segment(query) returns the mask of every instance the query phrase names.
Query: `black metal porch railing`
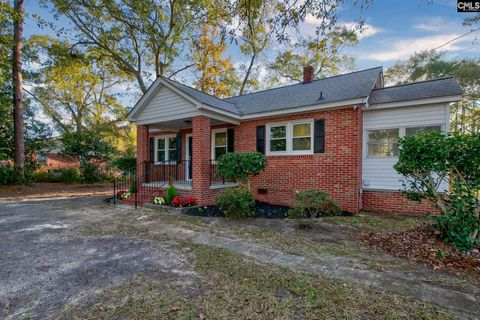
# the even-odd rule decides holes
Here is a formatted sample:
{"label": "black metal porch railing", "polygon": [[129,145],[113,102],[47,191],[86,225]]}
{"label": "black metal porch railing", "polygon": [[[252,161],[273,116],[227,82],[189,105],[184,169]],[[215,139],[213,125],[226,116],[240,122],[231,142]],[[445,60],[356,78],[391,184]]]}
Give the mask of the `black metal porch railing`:
{"label": "black metal porch railing", "polygon": [[224,184],[225,182],[225,178],[219,174],[218,169],[218,165],[216,160],[210,160],[210,185],[219,184]]}
{"label": "black metal porch railing", "polygon": [[[138,203],[146,200],[159,193],[159,191],[170,183],[187,186],[191,185],[193,172],[192,164],[192,160],[183,160],[179,161],[160,161],[162,162],[147,161],[140,163],[134,168],[125,172],[113,179],[113,185],[114,205],[124,192],[130,194],[129,201],[134,202],[136,208]],[[218,173],[218,163],[214,160],[209,160],[210,181],[210,185],[219,184],[225,184],[225,179]]]}

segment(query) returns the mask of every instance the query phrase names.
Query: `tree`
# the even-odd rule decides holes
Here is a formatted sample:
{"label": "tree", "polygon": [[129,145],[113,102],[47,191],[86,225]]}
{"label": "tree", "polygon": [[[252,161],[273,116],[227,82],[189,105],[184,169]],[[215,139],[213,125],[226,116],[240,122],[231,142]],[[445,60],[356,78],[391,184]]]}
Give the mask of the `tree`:
{"label": "tree", "polygon": [[112,92],[112,88],[120,82],[120,77],[102,60],[94,60],[94,56],[70,49],[70,45],[66,42],[61,42],[46,36],[33,36],[28,43],[42,51],[41,67],[38,73],[34,89],[28,92],[42,108],[44,113],[49,117],[57,130],[61,135],[74,132],[80,133],[86,130],[97,137],[101,137],[114,144],[116,140],[129,140],[133,144],[133,139],[129,125],[123,125],[126,121],[126,108],[120,105],[115,94]]}
{"label": "tree", "polygon": [[[441,213],[441,217],[435,217],[437,225],[446,241],[453,243],[458,249],[467,250],[480,243],[480,203],[479,199],[480,187],[480,134],[469,134],[447,135],[436,132],[408,136],[400,139],[400,151],[399,160],[394,166],[397,171],[404,176],[403,184],[405,191],[410,199],[416,200],[425,199],[438,209]],[[440,189],[442,185],[450,185],[444,190]]]}
{"label": "tree", "polygon": [[[13,54],[12,50],[13,44],[13,8],[6,2],[0,2],[0,138],[0,160],[13,159],[15,154],[13,113],[14,115],[13,96],[13,77],[12,68]],[[41,149],[47,146],[51,131],[49,127],[35,118],[35,110],[31,105],[29,99],[24,99],[23,104],[25,123],[24,137],[25,145],[25,163],[32,167],[36,162],[36,152]],[[28,45],[24,49],[23,59],[27,60],[31,57]],[[28,71],[24,75],[27,82],[31,75]]]}
{"label": "tree", "polygon": [[145,93],[147,89],[147,80],[151,75],[171,77],[181,71],[191,67],[191,64],[183,64],[175,66],[175,62],[184,60],[185,53],[185,45],[192,36],[193,31],[203,9],[200,2],[185,0],[151,1],[123,0],[116,1],[104,0],[53,0],[56,10],[71,21],[77,34],[77,42],[72,46],[79,46],[90,49],[97,54],[99,58],[106,57],[120,70],[136,81],[141,91]]}
{"label": "tree", "polygon": [[386,83],[397,84],[422,80],[434,79],[439,77],[452,76],[460,83],[464,90],[464,94],[460,102],[452,104],[451,111],[451,129],[453,133],[480,132],[480,59],[469,58],[445,60],[444,53],[433,51],[424,51],[413,55],[404,63],[398,63],[387,70],[385,74]]}
{"label": "tree", "polygon": [[270,79],[273,84],[277,84],[282,77],[290,81],[303,82],[303,67],[309,65],[314,68],[314,78],[320,78],[337,74],[341,69],[352,69],[353,59],[347,55],[342,53],[342,48],[346,46],[355,46],[358,42],[358,38],[355,32],[344,27],[337,27],[326,35],[321,40],[311,39],[302,39],[292,47],[294,49],[288,49],[276,56],[274,63],[268,66],[273,72]]}
{"label": "tree", "polygon": [[15,0],[14,3],[13,28],[13,68],[12,66],[13,74],[13,88],[14,110],[14,125],[15,165],[19,167],[20,173],[22,176],[25,159],[25,143],[24,138],[25,133],[24,122],[23,95],[22,88],[23,90],[22,79],[22,54],[23,32],[23,15],[24,7],[23,9],[24,1],[22,0]]}
{"label": "tree", "polygon": [[[262,53],[274,39],[279,43],[289,45],[291,36],[301,34],[302,23],[308,18],[318,20],[315,31],[318,37],[326,35],[338,24],[339,8],[343,1],[339,0],[286,1],[274,0],[261,1],[237,0],[235,9],[236,13],[233,20],[238,20],[238,25],[230,31],[230,35],[235,39],[239,38],[242,42],[240,47],[241,51],[250,60],[243,67],[245,74],[238,94],[243,94],[248,87],[258,87],[258,82],[253,78],[256,60],[261,57]],[[362,9],[370,5],[371,0],[359,0],[352,3]],[[363,30],[363,19],[359,18],[352,31]]]}
{"label": "tree", "polygon": [[203,92],[220,97],[229,96],[233,94],[234,87],[238,82],[236,75],[231,62],[231,57],[223,58],[223,55],[227,47],[223,39],[217,39],[220,35],[217,27],[206,24],[202,29],[202,34],[197,43],[193,55],[193,61],[195,64],[195,69],[198,74],[197,79],[194,83],[195,88]]}

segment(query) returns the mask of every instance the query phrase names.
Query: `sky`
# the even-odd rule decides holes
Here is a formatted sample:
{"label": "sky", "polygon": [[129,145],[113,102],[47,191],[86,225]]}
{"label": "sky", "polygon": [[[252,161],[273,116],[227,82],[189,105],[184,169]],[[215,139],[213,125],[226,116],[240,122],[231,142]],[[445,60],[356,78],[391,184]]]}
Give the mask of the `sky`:
{"label": "sky", "polygon": [[[378,66],[382,66],[386,69],[397,61],[406,59],[415,52],[436,48],[457,37],[470,31],[472,27],[462,25],[463,20],[471,14],[456,12],[456,0],[373,0],[373,4],[361,12],[366,22],[366,30],[360,37],[360,43],[355,48],[346,48],[345,52],[356,58],[356,68],[359,70]],[[463,57],[478,57],[480,53],[480,30],[441,48],[448,58]],[[359,9],[347,4],[340,9],[340,23],[347,25],[353,22],[360,13]],[[49,10],[41,7],[37,0],[26,0],[25,9],[31,14],[37,14],[50,21],[53,19]],[[26,19],[24,29],[25,35],[52,33],[47,29],[40,29],[32,19]],[[317,22],[313,17],[308,16],[300,31],[305,35],[313,35]],[[229,49],[228,54],[232,56],[232,60],[237,63],[246,61],[246,58],[241,56],[237,49]],[[266,60],[273,58],[279,49],[278,45],[266,52]],[[57,23],[68,28],[68,20],[61,19]]]}

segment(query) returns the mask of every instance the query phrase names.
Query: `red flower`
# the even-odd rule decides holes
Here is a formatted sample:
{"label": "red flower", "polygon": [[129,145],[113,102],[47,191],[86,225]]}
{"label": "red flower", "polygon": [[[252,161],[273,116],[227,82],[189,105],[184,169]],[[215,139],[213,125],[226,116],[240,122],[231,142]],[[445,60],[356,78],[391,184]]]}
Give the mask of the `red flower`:
{"label": "red flower", "polygon": [[185,205],[187,206],[191,206],[195,205],[196,201],[196,198],[191,196],[187,196],[185,200]]}
{"label": "red flower", "polygon": [[119,198],[120,197],[128,191],[124,190],[120,190],[119,191],[118,190],[116,194]]}
{"label": "red flower", "polygon": [[176,207],[181,207],[185,204],[185,200],[179,196],[178,196],[174,198],[173,198],[171,202],[171,206]]}

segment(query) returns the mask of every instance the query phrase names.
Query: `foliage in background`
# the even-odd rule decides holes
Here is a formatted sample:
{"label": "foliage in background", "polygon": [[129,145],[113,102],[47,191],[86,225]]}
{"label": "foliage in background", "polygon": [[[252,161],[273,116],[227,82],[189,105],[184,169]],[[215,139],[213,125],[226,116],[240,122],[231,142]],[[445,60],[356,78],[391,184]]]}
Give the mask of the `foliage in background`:
{"label": "foliage in background", "polygon": [[266,158],[262,153],[256,152],[230,152],[219,157],[218,162],[218,174],[228,180],[234,180],[244,187],[246,187],[251,190],[250,178],[259,174],[266,166]]}
{"label": "foliage in background", "polygon": [[[8,165],[2,166],[0,164],[0,185],[23,184],[29,184],[33,182],[32,177],[32,170],[30,166],[25,166],[22,171],[19,167]],[[23,174],[22,173],[23,170]]]}
{"label": "foliage in background", "polygon": [[225,41],[219,34],[218,27],[206,25],[202,27],[202,35],[195,44],[195,49],[193,52],[193,61],[195,64],[195,70],[197,75],[197,79],[193,84],[195,88],[203,92],[219,97],[231,96],[238,85],[238,80],[231,62],[231,57],[224,58],[223,56],[227,47]]}
{"label": "foliage in background", "polygon": [[41,169],[33,172],[33,181],[37,182],[46,183],[61,183],[68,184],[77,183],[81,181],[80,175],[78,170],[74,168],[65,168],[67,169],[49,170]]}
{"label": "foliage in background", "polygon": [[243,187],[237,188],[232,188],[224,190],[221,194],[219,194],[216,200],[216,204],[219,209],[225,216],[229,217],[240,218],[251,217],[255,215],[255,202],[254,197],[252,191],[247,188]]}
{"label": "foliage in background", "polygon": [[[460,134],[451,136],[436,132],[432,132],[403,137],[399,142],[401,146],[399,160],[394,166],[397,171],[404,176],[403,182],[404,190],[410,199],[417,200],[425,199],[439,210],[441,215],[435,218],[437,227],[441,232],[441,237],[461,250],[468,250],[476,245],[480,245],[480,155],[480,133],[474,134]],[[440,187],[449,185],[451,186],[445,190]]]}
{"label": "foliage in background", "polygon": [[116,158],[111,161],[111,165],[117,169],[123,172],[131,172],[136,166],[136,157],[132,156],[124,156],[126,157],[122,157]]}
{"label": "foliage in background", "polygon": [[398,63],[390,68],[385,73],[385,79],[388,84],[397,84],[437,78],[449,76],[453,76],[459,83],[465,91],[461,101],[451,105],[451,129],[453,133],[457,133],[480,132],[480,59],[476,58],[451,59],[447,60],[444,53],[435,51],[423,51],[412,56],[405,63]]}
{"label": "foliage in background", "polygon": [[[0,4],[0,138],[0,160],[14,159],[13,122],[13,98],[12,75],[12,51],[13,41],[12,18],[12,9],[8,2],[1,1]],[[26,163],[29,167],[33,167],[36,162],[35,155],[37,151],[47,146],[48,140],[52,133],[46,124],[41,122],[36,119],[36,111],[29,99],[24,99],[25,119],[25,157]],[[24,60],[29,60],[32,55],[32,48],[28,45],[24,47]],[[32,77],[31,72],[23,72],[24,81],[29,81]]]}
{"label": "foliage in background", "polygon": [[313,218],[317,218],[323,216],[327,216],[338,215],[342,212],[340,207],[330,196],[328,192],[318,189],[311,189],[309,190],[299,191],[295,193],[296,200],[292,207],[287,213],[288,217],[292,219]]}
{"label": "foliage in background", "polygon": [[275,85],[279,83],[282,79],[299,82],[303,82],[303,68],[308,65],[314,67],[314,78],[321,78],[337,74],[341,71],[348,70],[352,70],[354,66],[353,58],[342,52],[344,46],[355,46],[358,42],[357,30],[352,30],[345,27],[337,27],[322,38],[316,39],[312,38],[306,39],[301,39],[292,47],[277,55],[274,62],[269,65],[269,69],[273,71],[270,77],[270,82]]}

